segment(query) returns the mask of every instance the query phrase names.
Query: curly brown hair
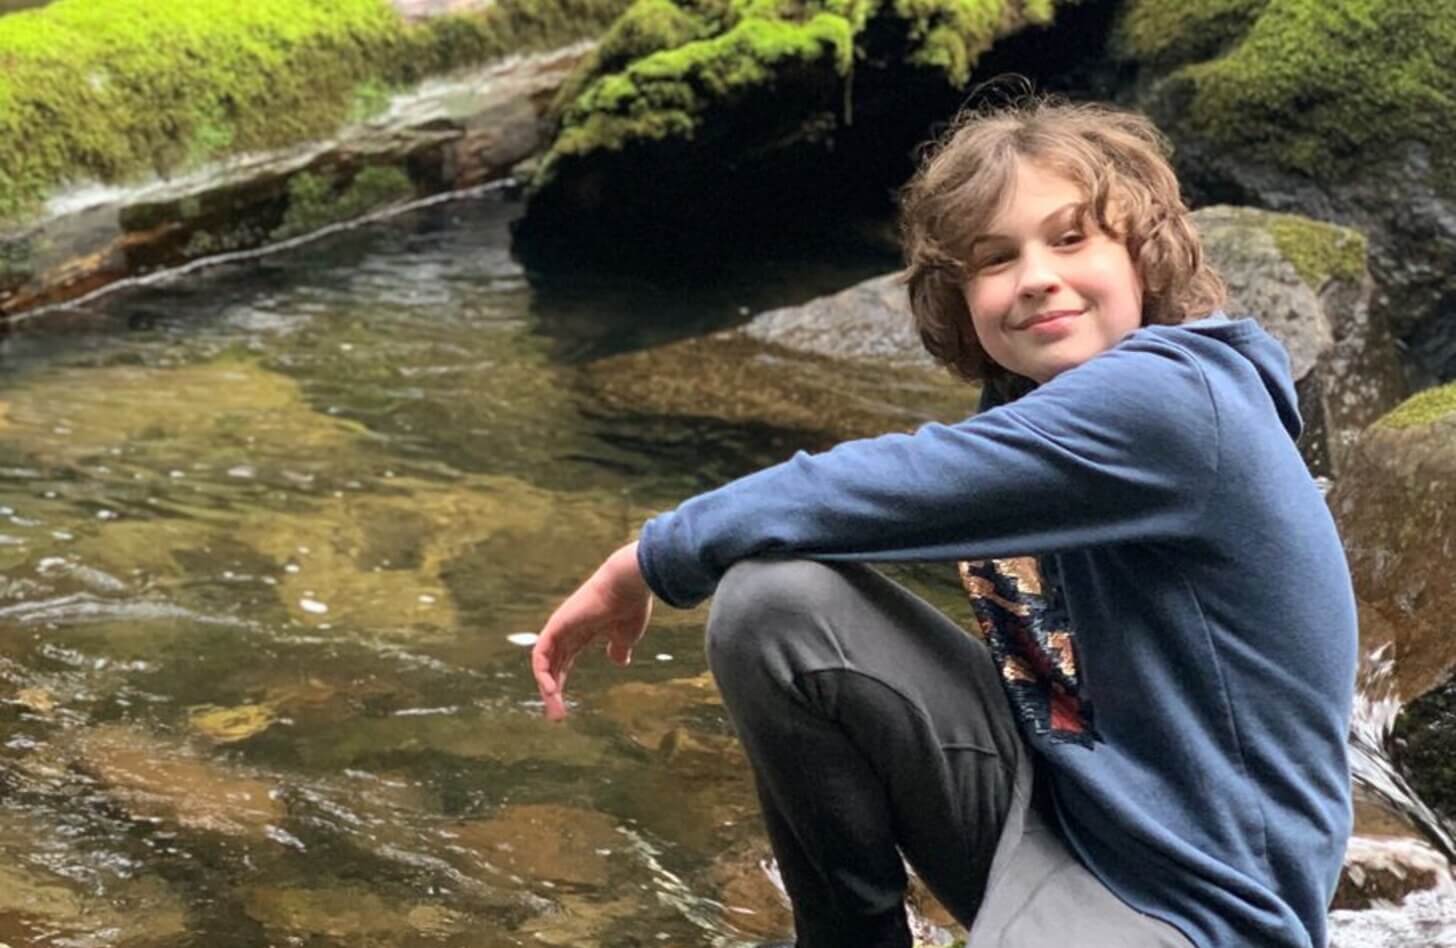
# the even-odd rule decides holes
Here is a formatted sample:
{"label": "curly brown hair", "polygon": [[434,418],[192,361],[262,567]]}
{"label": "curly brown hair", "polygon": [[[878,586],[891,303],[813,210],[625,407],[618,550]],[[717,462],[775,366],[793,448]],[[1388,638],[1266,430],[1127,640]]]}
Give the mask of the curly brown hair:
{"label": "curly brown hair", "polygon": [[975,336],[964,292],[970,273],[966,263],[971,244],[1002,210],[1019,161],[1030,161],[1079,185],[1088,199],[1087,212],[1102,231],[1125,243],[1142,287],[1142,324],[1172,324],[1207,315],[1224,305],[1225,284],[1207,262],[1169,159],[1169,141],[1144,116],[1099,104],[1069,103],[1038,96],[1008,105],[962,111],[943,135],[925,149],[918,171],[902,190],[900,226],[906,266],[900,278],[907,286],[915,326],[929,354],[965,379],[990,383],[1007,395],[1030,384],[993,362]]}

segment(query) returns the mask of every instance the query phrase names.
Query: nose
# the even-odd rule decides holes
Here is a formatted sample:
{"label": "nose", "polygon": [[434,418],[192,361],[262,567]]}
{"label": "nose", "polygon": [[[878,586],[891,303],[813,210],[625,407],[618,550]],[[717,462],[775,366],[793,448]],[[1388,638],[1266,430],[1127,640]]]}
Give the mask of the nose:
{"label": "nose", "polygon": [[1052,256],[1045,248],[1029,247],[1022,251],[1018,288],[1018,293],[1022,298],[1031,299],[1047,295],[1055,291],[1060,286],[1060,278],[1056,270]]}

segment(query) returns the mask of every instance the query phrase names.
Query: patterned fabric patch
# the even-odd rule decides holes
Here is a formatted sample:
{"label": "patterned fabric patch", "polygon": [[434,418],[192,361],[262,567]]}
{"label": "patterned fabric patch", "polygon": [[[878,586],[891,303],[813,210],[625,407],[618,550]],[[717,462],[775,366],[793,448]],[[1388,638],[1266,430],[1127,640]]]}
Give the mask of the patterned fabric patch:
{"label": "patterned fabric patch", "polygon": [[1099,738],[1095,730],[1092,706],[1081,696],[1082,682],[1078,669],[1075,637],[1069,618],[1052,582],[1048,581],[1034,557],[964,561],[957,565],[977,623],[999,670],[1013,713],[1032,733],[1055,742],[1071,742],[1090,748]]}

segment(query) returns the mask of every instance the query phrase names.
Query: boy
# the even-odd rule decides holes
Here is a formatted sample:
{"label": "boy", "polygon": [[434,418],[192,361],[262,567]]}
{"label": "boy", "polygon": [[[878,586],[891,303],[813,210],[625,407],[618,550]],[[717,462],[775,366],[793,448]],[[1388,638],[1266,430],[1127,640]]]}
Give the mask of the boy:
{"label": "boy", "polygon": [[[1256,323],[1221,316],[1222,284],[1205,264],[1160,136],[1143,118],[1106,108],[1037,103],[964,117],[906,187],[903,218],[911,308],[928,350],[957,373],[984,383],[983,412],[962,423],[843,444],[818,456],[803,455],[703,495],[646,524],[639,542],[619,550],[548,620],[532,659],[549,716],[563,715],[562,688],[576,654],[600,636],[622,664],[644,630],[653,593],[681,607],[716,592],[708,633],[709,662],[754,769],[765,822],[793,904],[799,946],[907,946],[901,854],[971,932],[971,946],[1323,946],[1326,909],[1340,871],[1352,811],[1345,748],[1357,661],[1353,595],[1335,527],[1293,444],[1300,427],[1286,354]],[[925,602],[854,561],[960,560],[986,642],[972,640]]]}

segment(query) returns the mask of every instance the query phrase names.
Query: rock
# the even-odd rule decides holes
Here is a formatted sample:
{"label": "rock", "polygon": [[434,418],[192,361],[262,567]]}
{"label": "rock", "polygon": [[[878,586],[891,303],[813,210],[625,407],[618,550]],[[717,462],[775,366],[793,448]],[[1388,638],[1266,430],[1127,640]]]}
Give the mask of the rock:
{"label": "rock", "polygon": [[[0,213],[0,319],[39,307],[76,299],[124,279],[217,255],[252,249],[369,215],[414,199],[497,180],[545,146],[547,100],[589,47],[574,45],[536,56],[514,58],[392,98],[383,86],[373,86],[381,114],[357,121],[316,143],[258,152],[123,190],[83,191],[53,200],[48,209],[6,224]],[[587,25],[584,21],[566,28],[572,34]]]}
{"label": "rock", "polygon": [[1331,905],[1332,910],[1350,909],[1361,910],[1388,904],[1398,904],[1413,893],[1435,890],[1456,894],[1448,860],[1424,842],[1403,838],[1362,837],[1357,835],[1351,838],[1347,848],[1343,872]]}
{"label": "rock", "polygon": [[777,881],[772,853],[765,841],[756,840],[738,844],[716,858],[711,866],[706,884],[716,894],[715,901],[721,905],[721,918],[728,925],[747,936],[758,938],[791,938],[794,929],[792,909],[786,895]]}
{"label": "rock", "polygon": [[215,743],[221,744],[241,741],[263,732],[277,721],[276,711],[268,705],[249,704],[224,708],[211,705],[202,706],[192,709],[189,715],[189,724],[197,732]]}
{"label": "rock", "polygon": [[597,812],[554,804],[524,804],[505,806],[489,820],[455,824],[448,830],[456,845],[472,852],[480,859],[534,884],[542,880],[561,885],[596,888],[607,884],[611,855],[622,847],[623,841],[613,820]]}
{"label": "rock", "polygon": [[437,902],[391,898],[361,886],[342,886],[321,888],[259,886],[249,889],[244,896],[244,910],[271,934],[287,939],[310,936],[355,941],[366,939],[371,944],[397,943],[414,937],[436,940],[466,932],[475,937],[480,937],[479,920]]}
{"label": "rock", "polygon": [[998,39],[1049,23],[1063,0],[1019,0],[978,6],[950,0],[902,4],[878,0],[851,6],[819,0],[801,3],[695,3],[684,0],[640,0],[607,31],[593,57],[561,92],[559,129],[532,182],[527,211],[518,228],[519,248],[528,258],[550,266],[553,252],[613,261],[663,258],[689,261],[706,253],[759,253],[773,235],[822,233],[837,210],[884,202],[884,194],[908,175],[909,154],[931,124],[953,110],[977,61]]}
{"label": "rock", "polygon": [[187,750],[117,724],[94,727],[77,741],[78,766],[95,775],[106,791],[131,818],[171,820],[183,827],[231,835],[263,837],[265,829],[285,818],[286,810],[276,793],[278,785],[201,757]]}
{"label": "rock", "polygon": [[1447,145],[1456,132],[1456,74],[1442,64],[1456,59],[1456,35],[1447,0],[1423,0],[1375,8],[1355,0],[1312,4],[1299,0],[1272,0],[1266,3],[1227,3],[1214,0],[1130,0],[1113,39],[1117,58],[1139,69],[1124,93],[1172,136],[1180,175],[1199,201],[1228,201],[1299,213],[1353,227],[1371,238],[1370,265],[1379,290],[1373,305],[1428,373],[1447,380],[1456,376],[1456,267],[1456,168]]}
{"label": "rock", "polygon": [[939,367],[926,351],[913,325],[908,296],[896,273],[890,273],[857,284],[836,294],[821,297],[801,306],[771,310],[758,315],[741,329],[742,334],[759,341],[803,353],[811,353],[837,359],[933,369]]}
{"label": "rock", "polygon": [[1456,384],[1415,395],[1369,428],[1353,446],[1344,470],[1328,499],[1342,534],[1360,610],[1361,650],[1366,655],[1387,642],[1392,649],[1396,697],[1408,703],[1445,679],[1456,664],[1456,639],[1449,634],[1450,617],[1456,613],[1456,546]]}
{"label": "rock", "polygon": [[785,445],[823,449],[842,439],[912,429],[930,420],[959,420],[974,410],[977,392],[939,370],[857,363],[789,349],[777,344],[761,342],[743,331],[733,331],[597,361],[587,368],[585,379],[592,395],[606,408],[629,413],[708,417],[735,424],[764,426],[786,432]]}
{"label": "rock", "polygon": [[696,677],[659,682],[627,682],[610,687],[593,702],[593,710],[602,717],[615,723],[638,745],[645,748],[660,748],[663,740],[682,722],[710,709],[722,714],[722,702],[710,674],[706,672]]}
{"label": "rock", "polygon": [[1371,280],[1365,266],[1365,239],[1355,231],[1301,217],[1246,208],[1218,206],[1198,210],[1194,215],[1209,260],[1228,283],[1230,294],[1227,310],[1232,315],[1252,315],[1288,349],[1306,429],[1300,446],[1312,470],[1320,474],[1337,475],[1344,454],[1363,428],[1398,403],[1406,388],[1392,338],[1370,311]]}

